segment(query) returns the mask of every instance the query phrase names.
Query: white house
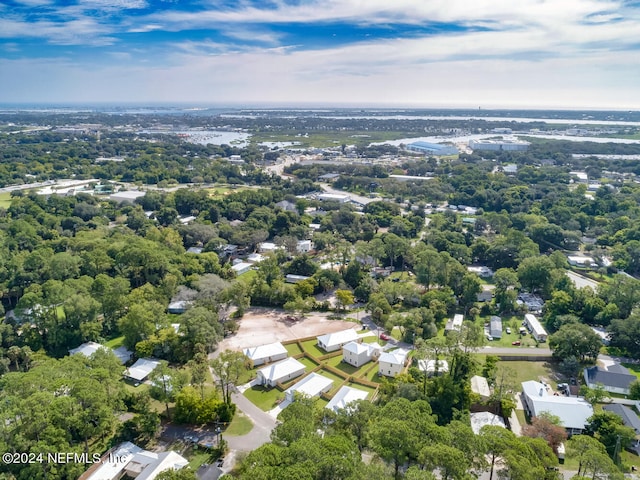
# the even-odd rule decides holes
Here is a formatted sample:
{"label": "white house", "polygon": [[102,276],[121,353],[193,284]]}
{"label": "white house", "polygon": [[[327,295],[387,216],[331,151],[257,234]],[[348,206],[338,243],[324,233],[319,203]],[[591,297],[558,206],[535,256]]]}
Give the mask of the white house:
{"label": "white house", "polygon": [[142,358],[137,360],[134,364],[125,371],[124,376],[132,381],[141,382],[145,380],[161,363],[157,360],[146,358]]}
{"label": "white house", "polygon": [[359,342],[360,339],[357,333],[354,329],[349,329],[326,334],[317,337],[318,346],[328,352],[332,352],[339,349],[349,342]]}
{"label": "white house", "polygon": [[347,386],[343,386],[339,390],[325,407],[336,412],[340,409],[346,408],[349,404],[358,400],[365,400],[369,396],[367,392]]}
{"label": "white house", "polygon": [[290,402],[294,401],[296,392],[305,396],[313,398],[329,391],[333,388],[333,380],[313,372],[285,391],[285,399]]}
{"label": "white house", "polygon": [[549,394],[546,385],[536,381],[527,381],[522,383],[522,393],[521,397],[523,405],[530,416],[534,417],[539,415],[543,412],[547,412],[560,418],[561,424],[567,431],[569,435],[580,434],[584,430],[589,418],[594,414],[593,407],[585,399],[578,397],[567,397],[563,395],[558,396]]}
{"label": "white house", "polygon": [[359,367],[369,362],[378,358],[382,351],[382,347],[377,343],[358,343],[353,341],[346,344],[342,347],[343,357],[343,361],[355,367]]}
{"label": "white house", "polygon": [[243,352],[251,361],[254,366],[256,366],[277,361],[282,360],[288,357],[288,353],[285,347],[279,342],[275,342],[273,343],[261,345],[244,349]]}
{"label": "white house", "polygon": [[257,371],[257,384],[273,387],[279,382],[286,382],[303,374],[305,370],[305,366],[300,362],[292,358],[289,358],[272,364]]}
{"label": "white house", "polygon": [[455,314],[453,318],[453,319],[448,322],[447,323],[445,327],[445,333],[449,331],[453,331],[454,330],[459,331],[462,326],[464,318],[465,317],[461,314]]}
{"label": "white house", "polygon": [[630,373],[628,369],[617,363],[608,366],[604,368],[597,366],[584,369],[584,377],[586,385],[590,388],[594,388],[598,385],[602,385],[605,390],[612,393],[627,395],[630,393],[630,384],[636,380],[636,376]]}
{"label": "white house", "polygon": [[483,412],[470,413],[470,419],[471,427],[473,431],[476,435],[480,434],[481,428],[487,425],[498,426],[506,429],[506,425],[503,418],[499,416],[489,412],[483,411]]}
{"label": "white house", "polygon": [[479,395],[482,400],[488,400],[491,395],[491,391],[487,379],[484,377],[475,375],[470,378],[471,390],[475,394]]}
{"label": "white house", "polygon": [[296,246],[297,253],[303,254],[305,253],[309,253],[312,249],[312,244],[311,240],[301,240],[297,242],[297,248]]}
{"label": "white house", "polygon": [[130,442],[124,442],[106,453],[102,458],[79,477],[80,480],[117,480],[125,476],[139,480],[153,480],[162,472],[169,470],[179,470],[188,465],[189,461],[177,453],[172,451],[158,453],[145,450]]}
{"label": "white house", "polygon": [[235,263],[231,268],[235,272],[237,276],[241,275],[250,271],[253,265],[251,263],[245,262]]}
{"label": "white house", "polygon": [[407,361],[409,351],[402,349],[398,349],[388,352],[383,352],[380,356],[378,361],[379,365],[379,374],[390,377],[395,377],[403,371]]}
{"label": "white house", "polygon": [[427,360],[420,359],[417,363],[420,370],[424,372],[429,376],[432,376],[437,374],[441,374],[445,373],[449,371],[449,366],[447,360],[442,359],[437,361],[433,359]]}
{"label": "white house", "polygon": [[524,320],[527,327],[534,338],[539,342],[546,342],[548,334],[545,329],[544,329],[535,315],[531,314],[525,314]]}

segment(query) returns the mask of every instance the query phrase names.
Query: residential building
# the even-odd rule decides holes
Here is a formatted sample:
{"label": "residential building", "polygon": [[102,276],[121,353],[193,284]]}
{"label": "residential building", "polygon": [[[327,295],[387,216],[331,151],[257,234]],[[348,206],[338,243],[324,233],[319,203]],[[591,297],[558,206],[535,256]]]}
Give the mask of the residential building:
{"label": "residential building", "polygon": [[81,354],[87,357],[90,357],[100,349],[113,352],[119,360],[121,364],[124,364],[130,360],[132,355],[132,352],[128,350],[123,346],[116,349],[112,349],[103,345],[99,344],[95,342],[87,342],[82,344],[76,348],[68,350],[70,355]]}
{"label": "residential building", "polygon": [[244,355],[250,360],[253,366],[263,365],[262,364],[275,362],[284,359],[288,357],[288,352],[284,346],[279,342],[273,342],[275,343],[265,344],[253,347],[243,349]]}
{"label": "residential building", "polygon": [[442,359],[437,361],[433,359],[427,360],[420,359],[417,363],[419,369],[424,372],[429,376],[439,375],[445,373],[449,371],[449,366],[447,360]]}
{"label": "residential building", "polygon": [[256,379],[258,384],[273,387],[278,383],[286,382],[301,375],[305,372],[305,366],[300,362],[292,358],[287,358],[287,359],[277,362],[258,370]]}
{"label": "residential building", "polygon": [[621,418],[625,426],[632,428],[635,433],[635,438],[632,442],[630,449],[638,454],[640,453],[640,419],[636,413],[630,408],[625,405],[612,403],[612,404],[603,405],[602,410],[613,413]]}
{"label": "residential building", "polygon": [[290,402],[294,401],[296,392],[297,393],[311,398],[319,396],[323,393],[329,392],[333,387],[333,380],[314,372],[312,372],[294,385],[285,391],[285,399]]}
{"label": "residential building", "polygon": [[558,417],[569,435],[579,434],[583,432],[589,418],[594,414],[593,407],[587,401],[580,397],[567,397],[563,395],[555,395],[549,394],[547,385],[536,381],[527,381],[522,383],[522,392],[521,399],[524,407],[530,417],[534,417],[538,416],[543,412],[547,412]]}
{"label": "residential building", "polygon": [[82,480],[118,480],[124,477],[139,480],[153,480],[162,472],[170,470],[180,470],[188,465],[189,461],[174,451],[162,452],[153,452],[145,450],[130,442],[125,442],[108,451],[102,458],[78,478]]}
{"label": "residential building", "polygon": [[342,346],[343,357],[343,361],[355,367],[359,367],[373,360],[377,360],[377,359],[382,351],[382,347],[377,343],[360,343],[352,341]]}
{"label": "residential building", "polygon": [[252,263],[244,262],[234,264],[231,268],[236,274],[238,276],[243,274],[246,273],[252,269],[253,265]]}
{"label": "residential building", "polygon": [[485,401],[489,399],[491,395],[491,391],[488,382],[487,378],[480,376],[476,375],[470,378],[471,390],[472,392],[480,396],[481,400]]}
{"label": "residential building", "polygon": [[347,408],[350,403],[360,400],[365,400],[369,394],[365,391],[343,385],[326,406],[325,408],[332,410],[336,412],[341,409]]}
{"label": "residential building", "polygon": [[403,349],[398,349],[388,352],[383,352],[378,359],[379,367],[379,374],[390,377],[394,377],[401,373],[404,369],[408,359],[408,351]]}
{"label": "residential building", "polygon": [[125,371],[124,377],[132,381],[137,382],[142,382],[160,365],[160,361],[149,358],[142,358],[137,360],[134,364]]}
{"label": "residential building", "polygon": [[453,330],[459,331],[461,328],[464,320],[464,316],[461,314],[455,314],[452,320],[448,321],[445,327],[445,334],[450,331],[455,331]]}
{"label": "residential building", "polygon": [[524,321],[526,326],[536,341],[541,342],[546,342],[548,335],[546,331],[542,326],[536,316],[532,314],[525,314]]}
{"label": "residential building", "polygon": [[586,385],[590,388],[594,388],[601,384],[606,391],[623,395],[628,395],[630,392],[630,385],[638,378],[630,373],[628,369],[617,363],[603,368],[599,366],[594,366],[589,368],[585,368],[583,373]]}
{"label": "residential building", "polygon": [[474,433],[474,434],[478,435],[483,427],[487,425],[498,426],[506,429],[506,425],[502,417],[489,412],[483,411],[483,412],[470,413],[470,419],[471,427]]}
{"label": "residential building", "polygon": [[350,342],[360,342],[361,340],[354,329],[348,329],[340,331],[326,334],[317,337],[318,346],[327,352],[332,352],[340,349],[346,344]]}
{"label": "residential building", "polygon": [[492,316],[490,319],[489,334],[492,338],[496,339],[500,339],[502,336],[502,321],[500,317],[496,316]]}

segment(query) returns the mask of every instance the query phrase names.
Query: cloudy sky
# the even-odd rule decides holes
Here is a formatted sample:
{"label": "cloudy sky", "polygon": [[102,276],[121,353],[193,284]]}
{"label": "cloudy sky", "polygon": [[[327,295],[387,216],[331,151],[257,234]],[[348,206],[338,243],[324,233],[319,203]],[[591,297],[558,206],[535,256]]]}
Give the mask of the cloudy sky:
{"label": "cloudy sky", "polygon": [[640,109],[640,0],[609,0],[5,0],[0,3],[0,103],[173,103],[243,105],[273,105],[312,104],[379,106],[590,108]]}

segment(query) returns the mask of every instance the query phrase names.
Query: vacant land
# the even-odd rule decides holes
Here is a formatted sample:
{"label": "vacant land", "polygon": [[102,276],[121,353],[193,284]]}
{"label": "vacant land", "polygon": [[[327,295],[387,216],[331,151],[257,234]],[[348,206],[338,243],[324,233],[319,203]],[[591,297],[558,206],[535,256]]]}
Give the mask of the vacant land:
{"label": "vacant land", "polygon": [[289,314],[281,310],[262,308],[251,308],[240,321],[240,327],[236,334],[220,342],[218,351],[231,350],[241,350],[245,348],[274,342],[301,338],[329,333],[356,327],[356,323],[327,319],[329,313],[312,312],[299,322],[291,322],[284,320]]}

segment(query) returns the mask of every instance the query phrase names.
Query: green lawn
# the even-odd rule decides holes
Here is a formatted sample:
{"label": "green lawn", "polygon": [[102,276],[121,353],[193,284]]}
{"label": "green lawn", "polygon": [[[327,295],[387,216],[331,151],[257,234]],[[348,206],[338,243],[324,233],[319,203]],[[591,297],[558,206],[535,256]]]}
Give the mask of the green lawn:
{"label": "green lawn", "polygon": [[357,376],[361,369],[353,366],[342,361],[343,356],[338,356],[327,360],[325,363],[334,367],[344,372],[348,375],[353,375]]}
{"label": "green lawn", "polygon": [[2,192],[4,193],[0,193],[0,207],[7,209],[10,207],[11,203],[11,192]]}
{"label": "green lawn", "polygon": [[321,349],[317,345],[317,339],[312,339],[302,343],[304,350],[310,355],[317,358],[325,355],[328,353]]}
{"label": "green lawn", "polygon": [[302,351],[297,343],[293,343],[285,345],[284,345],[289,355],[289,356],[293,356],[303,352]]}
{"label": "green lawn", "polygon": [[304,365],[305,365],[307,371],[310,371],[314,369],[319,365],[310,359],[311,358],[305,357],[300,358],[302,359],[297,360]]}
{"label": "green lawn", "polygon": [[230,436],[239,436],[248,434],[253,428],[253,424],[249,418],[241,412],[237,412],[234,417],[232,421],[228,427],[223,434]]}
{"label": "green lawn", "polygon": [[261,386],[255,386],[244,391],[244,395],[254,404],[264,411],[270,410],[276,406],[276,401],[281,398],[284,398],[284,393],[279,391],[277,388],[266,389]]}
{"label": "green lawn", "polygon": [[116,337],[107,341],[104,345],[108,347],[114,349],[121,347],[124,343],[124,336],[119,336],[121,337]]}
{"label": "green lawn", "polygon": [[514,385],[519,391],[521,382],[532,380],[538,381],[542,378],[555,389],[557,385],[555,378],[555,373],[552,366],[549,362],[533,361],[500,361],[497,365],[497,376],[500,377],[502,370],[507,369],[506,373],[512,376]]}

